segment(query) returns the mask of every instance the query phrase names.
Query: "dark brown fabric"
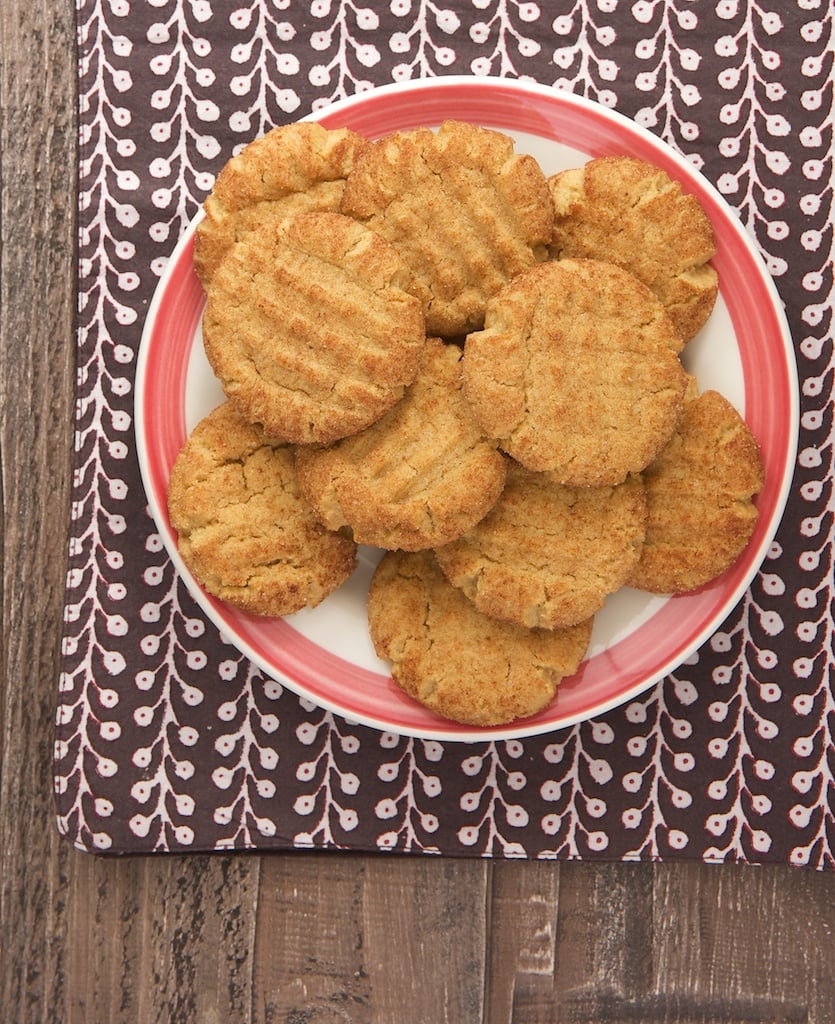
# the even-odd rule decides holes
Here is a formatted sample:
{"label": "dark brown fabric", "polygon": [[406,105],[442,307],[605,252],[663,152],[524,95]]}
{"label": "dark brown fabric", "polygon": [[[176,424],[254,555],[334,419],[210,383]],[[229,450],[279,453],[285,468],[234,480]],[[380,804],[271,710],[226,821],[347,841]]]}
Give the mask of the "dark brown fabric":
{"label": "dark brown fabric", "polygon": [[[243,5],[227,0],[81,0],[78,6],[80,111],[77,432],[63,668],[57,698],[56,780],[58,827],[77,847],[114,853],[225,849],[338,848],[518,857],[779,862],[831,868],[835,863],[832,655],[832,29],[822,4],[530,3],[450,0],[444,7],[402,0],[359,7],[324,0]],[[663,683],[616,711],[564,731],[519,742],[445,745],[384,734],[334,718],[266,678],[218,635],[178,582],[147,514],[132,435],[133,379],[144,317],[167,258],[232,149],[268,129],[356,91],[410,77],[482,73],[532,79],[579,93],[629,115],[687,155],[740,213],[772,272],[793,329],[802,384],[801,453],[787,512],[768,559],[738,609],[698,654]]]}

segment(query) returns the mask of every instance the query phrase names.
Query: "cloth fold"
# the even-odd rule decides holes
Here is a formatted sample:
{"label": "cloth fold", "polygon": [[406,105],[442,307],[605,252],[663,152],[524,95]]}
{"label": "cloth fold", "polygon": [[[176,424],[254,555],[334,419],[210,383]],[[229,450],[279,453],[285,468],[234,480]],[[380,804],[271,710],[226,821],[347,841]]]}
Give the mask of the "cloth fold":
{"label": "cloth fold", "polygon": [[[616,860],[678,860],[835,866],[835,701],[832,690],[832,220],[831,19],[811,4],[684,6],[451,0],[443,6],[406,0],[360,7],[323,0],[243,6],[229,0],[79,0],[79,234],[76,417],[71,535],[54,763],[58,829],[81,850],[117,853],[236,849],[353,849],[468,856]],[[410,739],[348,722],[307,702],[265,675],[218,633],[180,583],[146,508],[133,432],[133,386],[144,319],[167,260],[224,162],[249,139],[346,96],[394,81],[449,74],[516,76],[580,94],[631,117],[685,155],[738,211],[776,282],[795,340],[802,389],[800,454],[785,517],[763,568],[722,628],[672,676],[612,712],[561,731],[527,739],[469,744]]]}

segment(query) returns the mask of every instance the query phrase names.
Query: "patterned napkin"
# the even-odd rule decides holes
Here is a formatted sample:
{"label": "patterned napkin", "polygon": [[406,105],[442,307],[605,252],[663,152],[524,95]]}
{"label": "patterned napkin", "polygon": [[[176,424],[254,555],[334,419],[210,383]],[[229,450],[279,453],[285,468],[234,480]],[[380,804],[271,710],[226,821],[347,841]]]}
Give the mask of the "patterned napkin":
{"label": "patterned napkin", "polygon": [[[54,763],[58,828],[77,848],[110,853],[236,849],[329,848],[532,858],[778,862],[822,868],[835,867],[832,522],[832,215],[831,28],[821,4],[695,4],[422,0],[360,4],[315,0],[77,0],[80,111],[77,390],[71,539]],[[178,581],[146,509],[133,438],[133,381],[143,320],[167,258],[232,150],[266,130],[363,89],[405,79],[448,74],[518,76],[576,92],[630,116],[685,154],[738,210],[773,275],[793,329],[802,387],[801,450],[788,510],[765,564],[739,606],[711,640],[663,684],[598,719],[534,739],[464,744],[409,739],[346,722],[306,702],[265,676],[217,633]]]}

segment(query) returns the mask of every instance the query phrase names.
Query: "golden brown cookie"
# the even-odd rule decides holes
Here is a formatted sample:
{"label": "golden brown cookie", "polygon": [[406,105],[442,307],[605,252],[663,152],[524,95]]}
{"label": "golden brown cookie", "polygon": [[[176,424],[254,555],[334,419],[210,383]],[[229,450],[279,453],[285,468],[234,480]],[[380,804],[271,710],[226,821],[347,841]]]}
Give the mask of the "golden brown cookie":
{"label": "golden brown cookie", "polygon": [[593,624],[589,621],[566,630],[528,630],[483,616],[459,590],[448,583],[430,551],[414,552],[387,552],[374,573],[369,594],[369,620],[371,635],[378,655],[391,663],[393,679],[404,692],[444,718],[476,726],[496,726],[529,716],[550,704],[560,681],[576,672],[586,652]]}
{"label": "golden brown cookie", "polygon": [[607,596],[621,588],[638,562],[646,529],[647,512],[643,484],[637,475],[616,486],[570,488],[556,482],[549,473],[535,473],[510,460],[504,492],[488,515],[463,537],[436,550],[437,561],[445,575],[484,614],[528,628],[564,628],[590,618],[601,609]]}
{"label": "golden brown cookie", "polygon": [[589,260],[548,261],[516,277],[488,303],[484,330],[468,335],[463,363],[465,393],[485,434],[497,438],[501,447],[529,469],[552,472],[558,481],[570,486],[612,485],[643,469],[655,457],[672,434],[681,410],[687,377],[670,341],[676,331],[662,306],[649,289],[629,273],[612,264]]}
{"label": "golden brown cookie", "polygon": [[356,542],[386,548],[412,550],[436,546],[460,536],[487,513],[502,491],[505,475],[505,459],[482,434],[462,393],[460,349],[435,338],[427,340],[416,379],[396,406],[364,431],[323,448],[307,446],[297,451],[297,469],[300,487],[328,529],[348,528]]}
{"label": "golden brown cookie", "polygon": [[316,604],[346,580],[356,566],[354,542],[324,529],[297,488],[292,448],[267,441],[260,430],[243,420],[233,405],[226,401],[201,421],[192,432],[173,465],[167,492],[171,522],[178,534],[178,548],[188,568],[209,593],[254,615],[283,616]]}
{"label": "golden brown cookie", "polygon": [[588,258],[612,261],[638,276],[661,300],[685,343],[703,327],[713,309],[718,292],[718,278],[709,262],[716,252],[713,228],[696,196],[684,193],[680,185],[659,168],[632,157],[612,156],[592,159],[582,167],[566,170],[548,179],[556,213],[551,252],[558,258]]}
{"label": "golden brown cookie", "polygon": [[350,218],[331,212],[311,212],[291,218],[267,217],[234,245],[220,265],[208,289],[202,329],[206,355],[227,396],[235,400],[247,419],[262,426],[270,438],[297,443],[326,443],[363,429],[394,405],[414,378],[425,339],[423,316],[419,301],[403,289],[409,275],[401,257],[381,236]]}
{"label": "golden brown cookie", "polygon": [[390,134],[364,149],[348,179],[342,201],[342,211],[361,220],[390,240],[402,252],[413,273],[413,288],[423,303],[429,333],[448,337],[481,327],[486,299],[516,274],[546,257],[552,229],[553,210],[545,176],[532,156],[515,154],[513,140],[503,133],[452,120],[444,122],[437,131],[421,128]]}
{"label": "golden brown cookie", "polygon": [[203,205],[205,216],[195,230],[194,267],[204,286],[210,281],[223,257],[234,242],[269,214],[289,216],[312,210],[327,210],[338,212],[346,178],[368,140],[347,129],[327,129],[314,122],[299,122],[274,128],[261,137],[249,143],[221,169],[213,188]]}
{"label": "golden brown cookie", "polygon": [[747,545],[759,516],[752,498],[762,489],[764,478],[758,444],[740,415],[722,395],[711,390],[686,403],[680,424],[666,447],[644,473],[649,514],[647,533],[640,561],[628,580],[630,586],[656,593],[688,592],[710,581],[734,563]]}

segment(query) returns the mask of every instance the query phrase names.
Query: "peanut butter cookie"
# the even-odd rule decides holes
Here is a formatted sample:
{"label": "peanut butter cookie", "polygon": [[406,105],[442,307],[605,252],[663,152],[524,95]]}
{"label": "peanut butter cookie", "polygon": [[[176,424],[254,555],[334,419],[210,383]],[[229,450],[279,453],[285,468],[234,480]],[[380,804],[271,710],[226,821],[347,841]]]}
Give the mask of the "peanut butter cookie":
{"label": "peanut butter cookie", "polygon": [[720,393],[709,390],[686,403],[681,421],[668,444],[644,473],[648,508],[648,526],[641,557],[627,583],[633,587],[655,593],[677,593],[693,590],[717,577],[734,563],[749,541],[759,516],[753,498],[762,488],[764,480],[762,463],[757,442],[737,410]]}
{"label": "peanut butter cookie", "polygon": [[463,364],[465,392],[483,432],[497,439],[501,447],[529,469],[552,472],[556,480],[568,486],[610,485],[622,482],[631,473],[639,472],[656,456],[671,435],[680,414],[687,377],[671,342],[677,333],[663,307],[648,288],[633,275],[612,264],[591,260],[561,260],[544,263],[516,277],[488,303],[484,330],[467,336]]}
{"label": "peanut butter cookie", "polygon": [[342,211],[361,220],[385,236],[402,253],[413,273],[413,288],[423,304],[429,333],[449,337],[481,327],[487,298],[520,271],[545,258],[552,231],[553,209],[545,176],[532,156],[515,154],[513,140],[505,134],[450,119],[436,131],[424,127],[391,134],[365,148],[348,178],[342,201]]}
{"label": "peanut butter cookie", "polygon": [[707,321],[718,295],[718,277],[710,262],[716,251],[712,226],[697,197],[687,193],[664,170],[632,157],[612,156],[592,159],[582,167],[569,169],[548,179],[556,214],[550,252],[558,258],[590,258],[614,262],[636,275],[662,302],[684,342],[691,339]]}
{"label": "peanut butter cookie", "polygon": [[615,486],[570,488],[556,482],[549,473],[535,473],[510,460],[504,492],[488,515],[461,538],[435,550],[442,572],[485,614],[529,628],[564,628],[588,619],[602,608],[606,597],[622,586],[638,563],[646,529],[647,513],[643,483],[636,475]]}
{"label": "peanut butter cookie", "polygon": [[295,443],[325,443],[356,432],[378,419],[402,397],[405,388],[414,378],[425,339],[423,314],[418,299],[403,289],[409,275],[401,257],[380,235],[350,218],[331,212],[310,212],[292,218],[266,217],[231,248],[211,281],[203,321],[203,339],[208,360],[227,396],[235,401],[247,419],[261,425],[270,438]]}
{"label": "peanut butter cookie", "polygon": [[533,715],[551,703],[561,680],[576,673],[588,647],[592,625],[591,621],[563,630],[530,630],[483,616],[466,597],[446,580],[431,552],[386,552],[371,581],[368,610],[371,635],[378,655],[392,663],[392,677],[405,693],[444,718],[477,726],[495,726]]}
{"label": "peanut butter cookie", "polygon": [[323,523],[332,530],[348,528],[356,542],[391,549],[417,550],[443,544],[463,534],[487,513],[501,492],[505,477],[505,460],[494,444],[483,436],[462,393],[459,349],[436,338],[427,340],[416,379],[407,389],[404,398],[378,421],[361,432],[323,448],[307,446],[297,451],[297,468],[300,486]]}
{"label": "peanut butter cookie", "polygon": [[268,215],[277,213],[286,216],[313,210],[338,212],[346,178],[368,140],[347,129],[329,130],[314,122],[299,122],[274,128],[247,145],[224,165],[203,205],[205,216],[197,226],[195,234],[194,265],[201,282],[207,285],[231,245]]}
{"label": "peanut butter cookie", "polygon": [[178,548],[187,566],[209,593],[254,615],[281,616],[315,605],[347,579],[356,565],[354,542],[324,529],[297,488],[292,447],[268,441],[260,430],[246,422],[231,403],[225,401],[195,427],[175,461],[169,481],[168,500],[171,522],[178,534]]}

